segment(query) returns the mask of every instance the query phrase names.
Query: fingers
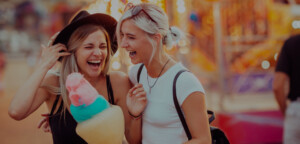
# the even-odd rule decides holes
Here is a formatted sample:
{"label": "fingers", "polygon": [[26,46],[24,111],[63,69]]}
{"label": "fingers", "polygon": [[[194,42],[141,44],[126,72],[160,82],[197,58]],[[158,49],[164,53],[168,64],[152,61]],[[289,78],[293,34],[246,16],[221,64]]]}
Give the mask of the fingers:
{"label": "fingers", "polygon": [[146,95],[147,95],[145,91],[143,91],[138,93],[134,96],[139,99],[140,98],[146,97]]}
{"label": "fingers", "polygon": [[49,123],[45,123],[43,127],[43,131],[46,132],[51,132],[51,129]]}
{"label": "fingers", "polygon": [[65,52],[60,52],[59,54],[59,58],[61,56],[66,56],[71,55],[71,53]]}
{"label": "fingers", "polygon": [[41,116],[45,117],[42,119],[41,120],[38,124],[37,128],[43,128],[41,129],[45,132],[51,132],[51,129],[49,123],[49,114],[45,113],[47,114],[41,114]]}
{"label": "fingers", "polygon": [[139,99],[137,98],[141,97],[146,97],[147,94],[146,93],[144,89],[142,84],[136,84],[133,88],[129,90],[128,94],[129,98]]}
{"label": "fingers", "polygon": [[142,93],[140,92],[145,92],[143,87],[138,87],[131,93],[133,94]]}
{"label": "fingers", "polygon": [[57,55],[58,57],[70,55],[72,53],[66,52],[68,51],[65,45],[63,44],[59,44],[61,43],[57,44],[53,46],[47,47],[43,45],[41,45],[42,48],[44,53],[50,54],[51,53]]}
{"label": "fingers", "polygon": [[59,33],[58,31],[57,33],[56,33],[52,36],[51,37],[47,45],[47,47],[51,47],[49,46],[53,45],[53,43]]}
{"label": "fingers", "polygon": [[136,84],[133,88],[129,90],[129,93],[132,94],[136,94],[137,92],[144,91],[143,85],[141,84]]}
{"label": "fingers", "polygon": [[44,118],[41,120],[40,121],[38,124],[37,128],[41,128],[44,123],[47,122],[47,118]]}
{"label": "fingers", "polygon": [[47,113],[45,113],[40,115],[43,117],[49,117],[49,114]]}
{"label": "fingers", "polygon": [[54,50],[59,52],[60,51],[67,51],[67,49],[65,45],[63,44],[57,43],[59,44],[57,44],[53,46],[48,47],[51,48]]}

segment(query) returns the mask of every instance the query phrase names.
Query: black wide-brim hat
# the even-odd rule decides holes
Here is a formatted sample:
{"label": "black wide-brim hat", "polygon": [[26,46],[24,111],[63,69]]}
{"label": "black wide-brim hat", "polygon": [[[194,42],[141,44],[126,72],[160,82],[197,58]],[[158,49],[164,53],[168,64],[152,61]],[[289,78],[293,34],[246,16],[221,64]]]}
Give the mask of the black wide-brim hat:
{"label": "black wide-brim hat", "polygon": [[63,44],[67,46],[67,44],[72,34],[78,27],[88,24],[93,24],[102,26],[107,32],[110,38],[111,44],[112,54],[113,54],[117,51],[118,47],[117,44],[117,40],[115,34],[117,23],[117,22],[112,16],[105,14],[101,13],[91,14],[90,15],[87,11],[83,10],[79,12],[65,28],[60,31],[53,43],[53,45],[59,43]]}

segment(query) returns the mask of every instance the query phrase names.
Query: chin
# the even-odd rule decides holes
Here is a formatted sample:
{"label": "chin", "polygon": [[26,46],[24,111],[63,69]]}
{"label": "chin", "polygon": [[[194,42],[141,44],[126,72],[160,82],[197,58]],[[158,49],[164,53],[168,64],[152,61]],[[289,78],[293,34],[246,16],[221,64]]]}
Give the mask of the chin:
{"label": "chin", "polygon": [[88,77],[97,77],[101,75],[101,71],[99,72],[88,72],[86,73],[90,76]]}
{"label": "chin", "polygon": [[132,60],[131,58],[131,63],[135,65],[136,64],[142,63],[143,62],[136,60]]}

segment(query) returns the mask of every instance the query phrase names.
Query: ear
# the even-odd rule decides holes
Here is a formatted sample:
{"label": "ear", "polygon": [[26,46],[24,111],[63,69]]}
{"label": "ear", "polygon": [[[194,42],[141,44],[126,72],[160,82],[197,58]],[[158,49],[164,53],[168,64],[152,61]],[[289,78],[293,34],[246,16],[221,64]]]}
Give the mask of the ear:
{"label": "ear", "polygon": [[159,33],[157,33],[153,35],[153,38],[158,45],[160,43],[162,39],[162,35]]}

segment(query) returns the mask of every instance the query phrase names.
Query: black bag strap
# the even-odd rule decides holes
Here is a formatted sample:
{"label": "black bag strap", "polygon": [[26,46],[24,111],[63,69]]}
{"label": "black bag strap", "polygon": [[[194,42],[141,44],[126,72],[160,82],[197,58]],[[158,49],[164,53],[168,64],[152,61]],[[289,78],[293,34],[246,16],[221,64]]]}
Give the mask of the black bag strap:
{"label": "black bag strap", "polygon": [[215,115],[213,111],[209,110],[207,110],[207,113],[212,116],[209,117],[209,123],[210,123],[215,120]]}
{"label": "black bag strap", "polygon": [[141,64],[138,70],[137,77],[137,81],[139,84],[140,76],[141,72],[144,65],[145,64]]}
{"label": "black bag strap", "polygon": [[177,97],[176,88],[176,82],[180,74],[188,70],[180,70],[176,75],[173,82],[173,99],[175,107],[180,119],[184,129],[189,140],[191,140],[192,139],[191,134],[188,127],[182,112],[179,105]]}
{"label": "black bag strap", "polygon": [[[173,98],[175,107],[180,119],[187,136],[190,141],[192,138],[191,134],[188,127],[183,114],[181,110],[180,106],[178,102],[176,90],[176,84],[177,80],[181,73],[188,71],[187,72],[189,71],[186,70],[180,70],[176,75],[173,81]],[[209,117],[209,123],[211,123],[215,118],[214,112],[210,110],[207,110],[207,113],[212,116]]]}

